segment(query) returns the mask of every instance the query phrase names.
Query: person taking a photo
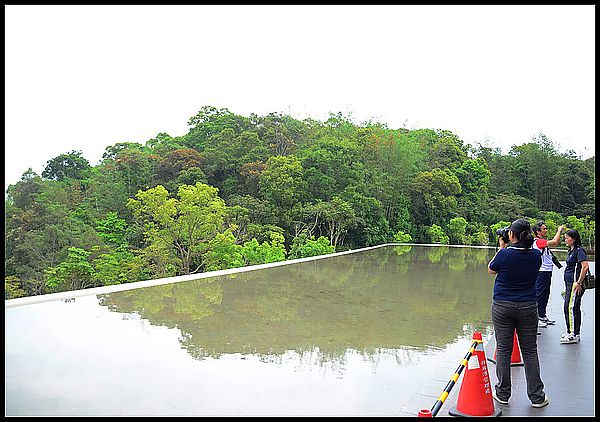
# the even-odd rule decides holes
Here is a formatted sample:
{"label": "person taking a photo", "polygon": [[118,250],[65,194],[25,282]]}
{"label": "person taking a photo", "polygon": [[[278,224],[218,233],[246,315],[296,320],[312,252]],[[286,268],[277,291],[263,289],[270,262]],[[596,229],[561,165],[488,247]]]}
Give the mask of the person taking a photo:
{"label": "person taking a photo", "polygon": [[527,394],[532,406],[538,409],[549,404],[549,398],[544,391],[544,384],[541,378],[537,344],[538,311],[536,299],[535,282],[541,263],[541,252],[531,247],[534,241],[529,221],[522,218],[511,223],[508,232],[508,244],[504,242],[503,237],[499,239],[500,248],[488,265],[488,273],[496,275],[494,285],[491,311],[497,348],[496,371],[498,382],[492,390],[493,399],[502,404],[507,404],[511,395],[511,369],[510,364],[515,330],[517,335],[525,368],[525,375],[527,387]]}

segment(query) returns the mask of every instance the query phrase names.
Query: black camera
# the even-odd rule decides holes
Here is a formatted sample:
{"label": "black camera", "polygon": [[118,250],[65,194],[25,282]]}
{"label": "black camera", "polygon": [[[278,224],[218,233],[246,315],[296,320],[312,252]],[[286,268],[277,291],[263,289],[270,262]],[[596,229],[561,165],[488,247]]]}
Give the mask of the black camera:
{"label": "black camera", "polygon": [[509,225],[508,227],[503,228],[501,229],[497,229],[496,234],[497,236],[503,240],[505,244],[508,244],[509,242],[508,232],[510,229]]}

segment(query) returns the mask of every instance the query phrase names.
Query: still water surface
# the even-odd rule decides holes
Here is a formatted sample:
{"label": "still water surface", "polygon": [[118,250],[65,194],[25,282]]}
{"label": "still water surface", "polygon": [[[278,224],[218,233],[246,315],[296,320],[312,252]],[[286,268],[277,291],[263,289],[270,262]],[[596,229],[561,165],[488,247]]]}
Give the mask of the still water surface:
{"label": "still water surface", "polygon": [[[474,329],[491,336],[490,306],[494,279],[485,271],[494,249],[411,246],[388,246],[330,258],[230,275],[6,309],[6,415],[398,415],[425,385],[439,385],[439,395],[466,352]],[[424,407],[432,406],[435,396]]]}

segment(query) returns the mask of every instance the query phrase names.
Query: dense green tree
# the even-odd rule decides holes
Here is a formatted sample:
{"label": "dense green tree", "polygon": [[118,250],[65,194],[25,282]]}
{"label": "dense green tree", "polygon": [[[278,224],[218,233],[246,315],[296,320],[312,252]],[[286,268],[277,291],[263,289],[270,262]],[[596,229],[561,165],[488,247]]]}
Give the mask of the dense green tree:
{"label": "dense green tree", "polygon": [[304,170],[304,176],[307,186],[307,194],[314,200],[329,200],[338,192],[339,188],[334,177],[323,173],[318,169],[314,167],[309,168]]}
{"label": "dense green tree", "polygon": [[269,263],[282,261],[286,259],[286,252],[284,242],[285,241],[284,237],[281,233],[271,232],[271,238],[269,242],[266,241],[259,244],[256,238],[254,238],[250,241],[245,243],[242,249],[242,254],[247,265],[252,265]]}
{"label": "dense green tree", "polygon": [[476,151],[477,157],[485,160],[491,174],[489,191],[491,196],[496,196],[502,194],[513,194],[518,191],[521,182],[520,178],[524,176],[512,171],[514,164],[514,157],[502,154],[499,148],[493,149],[485,147],[481,147]]}
{"label": "dense green tree", "polygon": [[231,129],[235,135],[252,128],[251,122],[249,118],[236,115],[225,108],[218,108],[211,106],[203,106],[199,112],[188,120],[189,131],[182,141],[189,147],[201,152],[208,146],[211,138],[227,129]]}
{"label": "dense green tree", "polygon": [[137,222],[143,225],[145,238],[149,245],[154,245],[154,249],[165,249],[171,251],[170,256],[174,258],[170,263],[177,268],[180,274],[188,274],[197,272],[205,266],[205,257],[214,248],[221,245],[224,239],[216,238],[218,234],[223,235],[227,229],[224,225],[226,210],[225,202],[217,195],[218,189],[198,182],[195,186],[183,185],[179,187],[176,198],[170,198],[167,190],[161,185],[147,190],[138,192],[134,198],[128,200],[128,206],[132,211]]}
{"label": "dense green tree", "polygon": [[325,228],[325,232],[330,240],[331,244],[334,248],[341,243],[349,227],[355,223],[356,214],[350,204],[339,197],[336,196],[330,201],[318,203],[319,209],[320,207],[323,224]]}
{"label": "dense green tree", "polygon": [[595,218],[595,206],[593,205],[594,195],[594,171],[584,162],[571,157],[564,160],[564,169],[560,175],[561,181],[565,185],[565,189],[556,208],[542,208],[559,211],[564,214],[574,214],[580,217],[590,216],[589,217]]}
{"label": "dense green tree", "polygon": [[266,142],[271,155],[285,156],[296,153],[298,142],[304,138],[304,127],[301,122],[289,116],[276,113],[270,113],[264,116],[251,115],[251,119],[257,129],[259,137]]}
{"label": "dense green tree", "polygon": [[268,159],[265,169],[260,176],[259,185],[260,196],[279,208],[290,209],[305,197],[306,184],[303,178],[303,169],[301,164],[295,156],[274,156]]}
{"label": "dense green tree", "polygon": [[466,148],[461,140],[454,134],[449,131],[436,131],[436,139],[427,143],[427,157],[429,169],[441,168],[442,169],[452,169],[458,167],[460,167],[467,158]]}
{"label": "dense green tree", "polygon": [[463,217],[456,217],[449,220],[448,229],[449,238],[452,244],[457,244],[462,245],[467,243],[466,232],[467,227],[468,223]]}
{"label": "dense green tree", "polygon": [[358,141],[362,146],[361,154],[364,164],[360,169],[359,174],[363,174],[353,181],[353,185],[360,184],[359,180],[364,179],[364,186],[359,186],[366,196],[372,196],[380,202],[386,219],[394,230],[402,230],[409,231],[413,228],[410,219],[410,184],[416,173],[426,170],[426,151],[419,141],[415,141],[405,130],[389,130],[376,126],[371,126],[360,132]]}
{"label": "dense green tree", "polygon": [[[248,211],[240,214],[240,217],[242,217],[246,220],[245,224],[252,223],[263,225],[264,224],[268,224],[273,222],[273,209],[274,205],[264,200],[248,195],[231,195],[227,200],[228,208],[233,208],[237,206],[242,207]],[[243,222],[233,219],[232,223],[236,224],[241,227]],[[247,218],[251,215],[251,220]]]}
{"label": "dense green tree", "polygon": [[154,185],[163,185],[167,189],[171,191],[177,191],[178,187],[183,184],[190,184],[194,185],[197,182],[206,182],[206,177],[202,169],[202,165],[203,157],[196,150],[187,148],[179,148],[171,151],[163,158],[157,161],[154,173]]}
{"label": "dense green tree", "polygon": [[77,213],[81,199],[81,191],[73,186],[70,181],[57,182],[46,180],[41,183],[39,192],[32,196],[32,201],[25,201],[23,209],[12,206],[5,222],[5,249],[6,253],[5,266],[6,275],[18,276],[22,287],[29,294],[43,294],[47,290],[43,272],[49,267],[56,265],[66,257],[68,247],[75,247],[89,250],[94,245],[98,244],[100,240],[92,227],[87,224]]}
{"label": "dense green tree", "polygon": [[116,249],[106,253],[100,253],[97,258],[93,259],[91,263],[94,269],[94,278],[97,284],[103,286],[127,283],[150,279],[152,275],[139,255],[138,257],[128,250],[124,249]]}
{"label": "dense green tree", "polygon": [[566,217],[566,220],[567,230],[572,229],[577,230],[580,234],[581,236],[581,232],[584,231],[585,227],[584,221],[576,216],[572,215]]}
{"label": "dense green tree", "polygon": [[242,253],[243,247],[235,243],[236,240],[229,228],[223,232],[216,234],[210,243],[210,247],[203,256],[205,271],[213,271],[244,266],[245,264]]}
{"label": "dense green tree", "polygon": [[540,211],[531,199],[514,194],[499,194],[491,197],[486,208],[482,212],[482,218],[484,223],[489,224],[502,219],[513,221],[519,218],[526,217],[530,217],[540,215]]}
{"label": "dense green tree", "polygon": [[313,144],[298,150],[298,156],[305,171],[305,177],[311,197],[315,199],[330,200],[336,192],[340,192],[353,181],[358,179],[360,173],[357,169],[360,158],[360,150],[355,142],[347,139],[342,139],[332,136],[327,136],[318,139]]}
{"label": "dense green tree", "polygon": [[90,170],[86,179],[82,181],[84,191],[78,206],[79,212],[88,224],[93,225],[108,212],[115,212],[121,215],[128,215],[126,207],[126,203],[128,196],[128,189],[121,175],[116,169],[114,163],[110,162],[105,164],[98,165]]}
{"label": "dense green tree", "polygon": [[153,153],[147,148],[143,147],[139,144],[131,143],[122,143],[112,147],[107,148],[104,157],[103,163],[109,167],[111,171],[116,172],[125,186],[127,197],[132,197],[139,189],[148,189],[153,183],[155,169],[160,159],[160,157]]}
{"label": "dense green tree", "polygon": [[446,235],[441,227],[435,224],[433,224],[428,230],[428,232],[430,239],[432,243],[449,244],[449,237]]}
{"label": "dense green tree", "polygon": [[410,234],[399,231],[398,233],[394,234],[394,242],[405,243],[411,243],[413,240]]}
{"label": "dense green tree", "polygon": [[324,201],[318,199],[313,203],[299,203],[291,210],[291,220],[293,237],[296,237],[303,233],[308,237],[314,237],[319,230],[323,223],[323,215],[322,215],[324,208],[319,205]]}
{"label": "dense green tree", "polygon": [[95,286],[94,277],[95,279],[95,271],[88,259],[90,252],[84,250],[79,248],[69,247],[67,258],[55,267],[51,267],[46,270],[47,277],[46,286],[53,291],[61,291],[82,289]]}
{"label": "dense green tree", "polygon": [[243,163],[240,167],[239,173],[241,182],[243,185],[243,189],[239,189],[246,195],[249,195],[253,197],[258,197],[259,189],[259,185],[260,177],[265,168],[265,163],[261,161],[255,161],[251,162]]}
{"label": "dense green tree", "polygon": [[129,228],[125,220],[118,217],[117,213],[113,212],[108,212],[104,220],[99,220],[96,227],[99,237],[103,240],[105,244],[109,245],[117,249],[126,249],[128,245]]}
{"label": "dense green tree", "polygon": [[300,234],[292,240],[292,243],[288,257],[292,259],[302,258],[327,254],[335,252],[335,247],[331,245],[329,239],[321,235],[317,240],[304,234]]}
{"label": "dense green tree", "polygon": [[477,231],[479,232],[475,232],[472,234],[467,236],[467,242],[471,245],[486,246],[490,245],[490,243],[489,234],[485,231]]}
{"label": "dense green tree", "polygon": [[458,167],[453,170],[459,181],[461,186],[461,192],[457,197],[457,213],[469,220],[474,220],[481,221],[483,218],[483,212],[489,199],[489,189],[491,173],[487,167],[487,163],[480,157],[475,159],[467,159]]}
{"label": "dense green tree", "polygon": [[467,223],[465,239],[466,244],[473,245],[486,246],[490,245],[490,239],[489,226],[479,222],[472,222]]}
{"label": "dense green tree", "polygon": [[[240,183],[239,177],[244,164],[259,161],[266,161],[267,157],[267,148],[259,139],[256,133],[248,131],[243,131],[240,135],[230,128],[226,128],[221,132],[212,136],[209,141],[203,152],[204,170],[207,175],[208,182],[213,186],[223,188],[228,177],[234,180],[233,188],[236,188]],[[243,192],[226,192],[229,194]]]}
{"label": "dense green tree", "polygon": [[595,221],[589,221],[586,225],[581,236],[582,236],[582,243],[585,247],[595,251]]}
{"label": "dense green tree", "polygon": [[5,299],[12,299],[27,296],[27,292],[21,287],[21,281],[15,276],[5,276]]}
{"label": "dense green tree", "polygon": [[35,199],[36,195],[40,193],[44,188],[41,177],[34,172],[29,168],[21,177],[20,181],[13,185],[10,185],[7,189],[7,199],[16,207],[20,209],[25,209],[32,204]]}
{"label": "dense green tree", "polygon": [[368,246],[385,243],[391,240],[392,232],[388,221],[385,216],[385,211],[380,201],[373,197],[365,195],[353,186],[348,186],[339,197],[348,204],[353,210],[354,217],[351,224],[347,224],[349,241],[347,243],[354,247]]}
{"label": "dense green tree", "polygon": [[68,178],[77,179],[81,179],[85,177],[85,173],[90,167],[89,162],[81,156],[83,152],[74,150],[68,153],[62,154],[48,161],[46,166],[41,176],[50,180],[56,180],[60,181]]}
{"label": "dense green tree", "polygon": [[421,172],[416,175],[412,183],[411,190],[412,207],[415,218],[423,223],[428,224],[437,223],[444,224],[456,209],[457,204],[456,195],[461,194],[461,186],[457,177],[448,171],[438,168],[434,168],[431,172],[427,171]]}
{"label": "dense green tree", "polygon": [[148,152],[147,148],[145,148],[142,144],[133,142],[120,142],[106,147],[102,157],[103,161],[104,162],[117,160],[116,159],[124,153],[132,151],[144,152]]}
{"label": "dense green tree", "polygon": [[182,149],[186,149],[185,137],[178,137],[172,138],[168,133],[161,132],[155,137],[145,142],[145,148],[149,150],[153,153],[161,157],[166,157],[172,152],[176,150]]}
{"label": "dense green tree", "polygon": [[507,170],[518,178],[520,182],[515,193],[522,196],[527,195],[536,205],[538,209],[553,210],[557,210],[562,196],[565,192],[563,185],[564,183],[558,170],[558,156],[549,142],[543,135],[537,142],[532,142],[518,146],[513,146],[509,152],[509,155],[515,158],[512,166]]}

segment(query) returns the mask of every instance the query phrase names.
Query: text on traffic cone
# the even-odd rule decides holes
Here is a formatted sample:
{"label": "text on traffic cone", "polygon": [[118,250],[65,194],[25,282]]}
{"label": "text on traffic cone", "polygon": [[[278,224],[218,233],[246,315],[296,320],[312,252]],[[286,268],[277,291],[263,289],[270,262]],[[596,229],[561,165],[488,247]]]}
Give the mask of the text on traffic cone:
{"label": "text on traffic cone", "polygon": [[449,414],[453,416],[499,416],[501,411],[494,408],[493,398],[491,392],[491,382],[489,377],[485,354],[483,346],[482,336],[480,332],[475,332],[473,336],[473,341],[478,340],[477,345],[472,355],[469,359],[466,366],[456,406],[449,411]]}

